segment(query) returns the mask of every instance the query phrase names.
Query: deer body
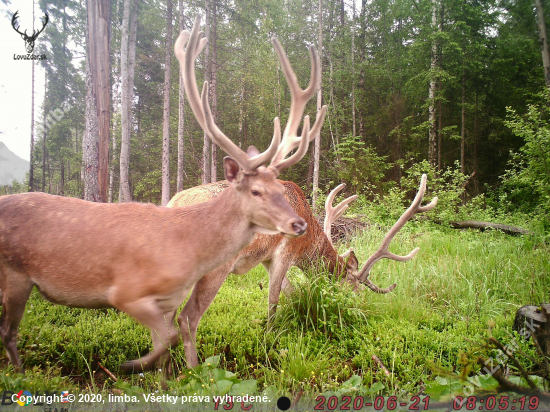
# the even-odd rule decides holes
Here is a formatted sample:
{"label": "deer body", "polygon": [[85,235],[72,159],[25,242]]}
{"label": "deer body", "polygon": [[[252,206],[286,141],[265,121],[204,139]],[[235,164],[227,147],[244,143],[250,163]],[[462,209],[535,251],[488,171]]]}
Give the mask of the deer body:
{"label": "deer body", "polygon": [[[346,262],[337,252],[314,216],[302,191],[294,182],[280,181],[285,189],[285,197],[297,214],[306,221],[308,228],[305,234],[298,238],[290,239],[279,236],[256,235],[254,241],[226,263],[207,274],[196,284],[189,299],[179,317],[188,367],[198,366],[198,357],[195,346],[197,328],[201,318],[212,302],[229,273],[244,274],[261,263],[269,273],[269,300],[270,316],[272,316],[278,303],[281,289],[290,286],[286,274],[293,265],[304,271],[312,269],[316,271],[328,270],[341,276],[345,276],[348,281],[354,283],[353,270],[357,268],[357,261],[354,255]],[[213,200],[222,195],[228,186],[228,182],[222,181],[192,188],[180,192],[173,197],[167,206],[176,208]]]}
{"label": "deer body", "polygon": [[[171,209],[137,203],[101,204],[40,193],[30,193],[0,197],[0,285],[3,307],[0,319],[0,335],[12,364],[21,367],[16,348],[16,332],[31,291],[34,285],[48,301],[68,306],[87,308],[113,307],[126,312],[151,329],[156,343],[154,353],[125,365],[126,369],[141,370],[146,363],[150,365],[166,351],[166,346],[177,344],[179,338],[173,324],[174,312],[185,298],[197,280],[207,273],[230,259],[251,242],[258,231],[276,233],[280,230],[292,236],[296,223],[303,228],[302,221],[282,199],[282,187],[274,181],[274,198],[281,197],[268,205],[255,204],[253,211],[250,196],[245,196],[237,189],[238,185],[232,185],[212,202],[185,208]],[[273,207],[285,216],[282,221],[279,217],[272,218]]]}
{"label": "deer body", "polygon": [[[207,100],[209,83],[204,84],[202,96],[198,94],[193,63],[208,41],[199,30],[200,20],[197,16],[191,33],[182,30],[173,48],[180,65],[189,103],[202,129],[233,158],[224,158],[225,176],[229,183],[227,189],[211,202],[173,209],[135,203],[97,204],[77,199],[34,193],[0,197],[0,288],[3,308],[0,317],[0,337],[10,360],[18,370],[22,366],[17,350],[16,336],[26,303],[34,286],[50,301],[64,305],[88,308],[113,307],[125,312],[151,329],[154,349],[147,356],[122,364],[122,369],[129,371],[151,369],[160,357],[169,362],[168,349],[179,342],[180,336],[174,325],[175,311],[197,281],[207,273],[233,259],[235,255],[252,241],[256,233],[294,237],[305,234],[307,223],[294,212],[284,197],[284,188],[276,179],[280,172],[298,162],[307,150],[309,139],[309,116],[305,118],[301,137],[295,133],[307,102],[315,88],[310,85],[306,92],[295,90],[290,117],[294,126],[285,130],[285,152],[278,151],[281,133],[279,119],[275,119],[274,135],[270,147],[261,154],[253,146],[245,153],[215,125]],[[280,44],[274,39],[276,49],[288,75],[292,71]],[[314,48],[311,48],[312,78],[316,78],[319,72]],[[326,107],[311,130],[320,130]],[[288,153],[297,147],[297,151],[287,159]]]}

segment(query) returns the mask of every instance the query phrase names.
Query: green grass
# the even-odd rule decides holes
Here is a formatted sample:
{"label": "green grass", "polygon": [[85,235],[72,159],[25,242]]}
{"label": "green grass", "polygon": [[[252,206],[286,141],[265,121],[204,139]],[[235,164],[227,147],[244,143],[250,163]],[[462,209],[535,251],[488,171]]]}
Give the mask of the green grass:
{"label": "green grass", "polygon": [[[405,254],[417,246],[421,250],[412,261],[405,263],[383,260],[374,267],[371,280],[383,288],[397,281],[397,288],[388,295],[378,295],[367,289],[356,295],[325,274],[304,274],[294,267],[288,274],[296,289],[291,296],[282,296],[274,326],[267,330],[268,275],[261,266],[242,276],[230,276],[200,323],[197,340],[200,359],[220,355],[219,368],[235,373],[243,381],[256,380],[259,389],[268,388],[284,393],[295,393],[302,388],[308,395],[335,389],[355,374],[360,376],[363,385],[385,395],[409,396],[418,392],[426,382],[434,380],[438,371],[461,371],[463,354],[480,350],[482,339],[488,336],[488,323],[494,324],[491,333],[505,344],[511,340],[512,321],[519,306],[550,301],[550,246],[533,238],[508,236],[496,231],[456,231],[429,223],[411,222],[397,235],[390,248],[394,253]],[[119,376],[119,382],[115,384],[101,372],[98,362],[116,374],[119,363],[145,354],[151,347],[149,332],[126,315],[113,310],[79,310],[52,305],[33,292],[20,328],[19,349],[27,371],[27,377],[15,376],[2,350],[0,390],[31,387],[49,388],[61,382],[68,387],[94,390],[153,391],[159,389],[160,375],[154,372],[129,377]],[[341,245],[342,250],[353,245],[361,264],[376,249],[388,228],[384,227],[358,234],[350,245]],[[180,347],[172,352],[177,372],[186,374],[183,349]],[[377,356],[391,373],[388,377],[372,359]],[[523,352],[532,353],[531,344],[519,341]],[[173,384],[172,390],[183,390],[181,386]],[[486,349],[486,356],[496,353]]]}

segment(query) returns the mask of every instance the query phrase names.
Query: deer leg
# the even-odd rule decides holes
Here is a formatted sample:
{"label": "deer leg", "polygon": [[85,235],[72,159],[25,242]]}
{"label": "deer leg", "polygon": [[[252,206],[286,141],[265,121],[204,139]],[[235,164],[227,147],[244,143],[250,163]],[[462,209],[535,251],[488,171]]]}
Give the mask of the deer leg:
{"label": "deer leg", "polygon": [[280,257],[276,256],[270,263],[264,263],[264,266],[267,270],[269,274],[269,296],[268,300],[269,304],[268,321],[268,325],[273,320],[279,300],[283,280],[291,265],[291,263]]}
{"label": "deer leg", "polygon": [[151,329],[154,345],[153,351],[146,355],[138,359],[126,362],[121,365],[121,369],[126,372],[133,373],[152,369],[156,361],[168,352],[170,348],[175,347],[179,343],[180,337],[173,323],[174,315],[173,309],[167,312],[161,309],[155,301],[148,299],[139,299],[141,300],[116,305],[115,307],[127,313],[143,324]]}
{"label": "deer leg", "polygon": [[287,275],[285,275],[283,279],[281,288],[284,294],[288,296],[289,295],[294,291],[294,288],[290,282]]}
{"label": "deer leg", "polygon": [[202,317],[211,304],[229,273],[232,261],[210,272],[198,281],[195,285],[189,299],[178,317],[178,322],[182,335],[186,358],[187,366],[191,368],[198,366],[198,355],[196,349],[196,336],[198,325]]}
{"label": "deer leg", "polygon": [[[172,368],[170,352],[169,351],[162,355],[161,355],[157,363],[161,368],[163,372],[165,379],[168,379],[172,374],[173,370]],[[151,329],[151,334],[153,345],[153,350],[162,346],[162,340],[158,334],[155,330]],[[173,325],[176,314],[176,311],[174,311],[169,321],[167,318],[167,324]]]}
{"label": "deer leg", "polygon": [[17,349],[17,330],[23,316],[25,307],[33,287],[32,281],[24,275],[10,269],[3,267],[0,273],[0,278],[2,290],[2,312],[0,316],[0,337],[5,348],[10,362],[15,366],[16,370],[21,370],[22,366]]}

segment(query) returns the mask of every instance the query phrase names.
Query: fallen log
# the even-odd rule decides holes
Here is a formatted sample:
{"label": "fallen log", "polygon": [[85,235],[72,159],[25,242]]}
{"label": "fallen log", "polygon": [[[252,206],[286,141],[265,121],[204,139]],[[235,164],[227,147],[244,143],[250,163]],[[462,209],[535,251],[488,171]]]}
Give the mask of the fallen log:
{"label": "fallen log", "polygon": [[530,231],[517,227],[506,225],[488,222],[479,221],[475,221],[467,220],[469,221],[450,222],[451,227],[455,229],[464,229],[469,228],[483,230],[490,229],[497,229],[507,234],[515,236],[522,235],[533,235],[534,233]]}

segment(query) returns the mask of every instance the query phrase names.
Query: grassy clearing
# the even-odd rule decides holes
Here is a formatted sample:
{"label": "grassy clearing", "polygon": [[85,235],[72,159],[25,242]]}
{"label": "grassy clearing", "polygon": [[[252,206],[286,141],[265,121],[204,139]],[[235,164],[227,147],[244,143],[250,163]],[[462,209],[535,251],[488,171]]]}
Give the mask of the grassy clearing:
{"label": "grassy clearing", "polygon": [[[336,389],[353,375],[361,376],[362,385],[377,393],[405,397],[419,392],[426,382],[434,380],[437,371],[462,371],[465,353],[484,353],[487,357],[496,354],[476,343],[488,335],[488,325],[492,324],[492,335],[506,344],[515,338],[510,334],[515,313],[519,306],[550,301],[550,247],[534,238],[511,237],[498,232],[456,231],[424,222],[410,222],[395,239],[391,248],[394,253],[405,254],[417,246],[421,249],[414,260],[407,263],[383,261],[376,264],[371,279],[382,288],[397,281],[398,287],[389,295],[378,295],[367,290],[358,295],[321,274],[304,274],[293,268],[289,275],[296,289],[292,295],[282,297],[275,323],[269,331],[266,326],[268,290],[267,274],[261,266],[243,276],[233,276],[228,279],[200,324],[197,338],[199,356],[203,359],[219,354],[219,368],[236,374],[242,384],[232,375],[224,380],[243,385],[255,379],[259,390],[270,388],[281,393],[294,393],[302,388],[308,395]],[[89,310],[71,309],[50,304],[34,293],[29,301],[19,334],[20,353],[27,369],[27,376],[15,376],[3,350],[1,360],[0,389],[73,389],[143,391],[147,393],[159,389],[160,376],[155,372],[122,378],[115,384],[101,372],[98,362],[117,374],[117,367],[123,360],[135,358],[147,352],[151,345],[148,331],[124,314],[111,310]],[[388,228],[381,227],[358,235],[352,242],[361,264],[376,248]],[[182,347],[173,351],[177,372],[187,377]],[[169,382],[174,391],[195,390],[190,380]],[[534,354],[531,344],[519,341],[521,351]],[[390,372],[388,377],[371,356],[376,355]],[[526,359],[525,367],[532,367]]]}

